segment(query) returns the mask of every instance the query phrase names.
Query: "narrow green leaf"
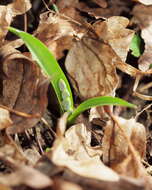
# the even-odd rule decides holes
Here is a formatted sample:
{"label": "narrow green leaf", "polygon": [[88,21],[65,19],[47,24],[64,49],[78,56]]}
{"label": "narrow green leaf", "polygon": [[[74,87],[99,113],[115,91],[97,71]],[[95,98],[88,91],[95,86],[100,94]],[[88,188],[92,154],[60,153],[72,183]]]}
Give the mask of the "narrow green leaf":
{"label": "narrow green leaf", "polygon": [[137,34],[135,34],[133,38],[131,43],[130,48],[132,50],[131,54],[136,57],[139,57],[141,54],[141,43],[142,41],[139,35]]}
{"label": "narrow green leaf", "polygon": [[54,89],[60,105],[61,111],[62,114],[65,111],[69,111],[69,110],[65,110],[65,106],[61,103],[63,102],[62,93],[59,86],[59,82],[60,80],[64,81],[66,88],[69,94],[70,108],[70,111],[73,110],[73,99],[72,94],[69,83],[64,73],[58,64],[56,60],[52,54],[48,49],[41,41],[34,37],[32,35],[14,28],[13,27],[9,27],[9,31],[15,34],[21,38],[25,43],[31,53],[33,57],[41,68],[50,79],[52,85]]}
{"label": "narrow green leaf", "polygon": [[133,104],[129,103],[126,101],[116,97],[104,96],[100,97],[97,97],[89,99],[80,104],[71,114],[68,118],[68,124],[72,124],[78,115],[79,115],[86,110],[91,108],[92,107],[98,106],[111,105],[125,106],[126,107],[135,108],[137,107]]}

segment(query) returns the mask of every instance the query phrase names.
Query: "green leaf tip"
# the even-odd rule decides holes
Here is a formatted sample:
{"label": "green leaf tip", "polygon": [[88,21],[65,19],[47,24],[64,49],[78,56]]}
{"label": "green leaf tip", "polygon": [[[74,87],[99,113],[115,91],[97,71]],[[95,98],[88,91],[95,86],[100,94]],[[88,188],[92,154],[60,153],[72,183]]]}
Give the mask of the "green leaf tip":
{"label": "green leaf tip", "polygon": [[116,97],[106,96],[100,96],[102,97],[97,97],[89,99],[80,104],[73,112],[68,118],[68,124],[72,124],[78,115],[79,115],[86,110],[96,106],[114,105],[119,106],[123,106],[132,108],[136,108],[136,105],[130,103],[122,99]]}

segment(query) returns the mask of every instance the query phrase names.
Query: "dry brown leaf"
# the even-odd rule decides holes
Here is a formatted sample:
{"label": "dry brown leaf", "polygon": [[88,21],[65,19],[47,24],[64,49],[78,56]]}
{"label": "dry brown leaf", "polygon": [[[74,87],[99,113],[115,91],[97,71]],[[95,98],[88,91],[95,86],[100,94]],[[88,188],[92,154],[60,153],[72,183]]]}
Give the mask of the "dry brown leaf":
{"label": "dry brown leaf", "polygon": [[40,23],[38,28],[35,33],[36,37],[40,39],[50,50],[54,55],[57,58],[55,59],[60,59],[64,54],[64,50],[67,50],[71,48],[73,36],[76,35],[78,35],[79,31],[78,31],[79,26],[75,25],[77,24],[71,25],[73,24],[69,21],[71,20],[60,15],[54,15],[51,13],[45,13],[41,15],[40,16]]}
{"label": "dry brown leaf", "polygon": [[89,38],[84,38],[80,41],[76,42],[69,52],[66,58],[65,65],[71,80],[75,89],[79,96],[83,99],[85,99],[97,96],[109,95],[114,93],[118,83],[118,79],[115,68],[115,56],[112,49],[107,45],[102,43],[99,41]]}
{"label": "dry brown leaf", "polygon": [[[119,179],[118,175],[110,169],[103,164],[100,159],[100,157],[101,153],[97,152],[92,148],[90,146],[91,138],[91,134],[82,123],[78,125],[75,125],[68,129],[65,133],[65,137],[60,135],[55,141],[53,147],[51,159],[56,165],[66,167],[73,171],[75,173],[82,176],[91,178],[96,179],[110,181],[118,181]],[[63,126],[65,122],[65,121],[62,120],[67,118],[62,118],[60,121],[61,129],[62,127],[61,131],[63,131]]]}
{"label": "dry brown leaf", "polygon": [[60,11],[65,8],[73,6],[71,7],[75,7],[79,1],[77,0],[69,0],[67,1],[63,0],[57,0],[56,4]]}
{"label": "dry brown leaf", "polygon": [[136,5],[133,10],[133,13],[135,21],[139,26],[139,27],[141,30],[141,35],[144,40],[145,44],[145,48],[144,52],[141,56],[139,60],[139,66],[140,70],[145,71],[147,71],[149,68],[150,64],[152,64],[152,37],[151,39],[152,33],[152,6]]}
{"label": "dry brown leaf", "polygon": [[107,21],[101,22],[101,21],[94,24],[94,27],[96,32],[100,38],[104,40],[104,42],[109,44],[120,58],[121,58],[122,61],[126,61],[126,59],[130,46],[130,44],[134,35],[134,31],[126,28],[129,23],[129,21],[127,18],[118,16],[113,16],[106,20]]}
{"label": "dry brown leaf", "polygon": [[[127,158],[128,159],[129,154],[130,156],[130,151],[129,144],[127,140],[124,136],[128,136],[127,137],[130,141],[134,147],[135,149],[139,154],[141,158],[143,158],[145,153],[146,147],[146,136],[145,127],[141,124],[136,122],[135,119],[126,120],[126,119],[119,117],[117,119],[122,130],[112,121],[106,126],[103,141],[103,159],[104,163],[108,163],[112,166],[114,166],[120,163]],[[123,129],[123,133],[122,131]]]}
{"label": "dry brown leaf", "polygon": [[[78,9],[82,12],[84,12],[96,18],[108,18],[112,16],[118,16],[122,14],[120,13],[126,12],[126,13],[130,11],[130,7],[128,6],[131,4],[131,0],[130,2],[128,1],[117,0],[113,1],[107,1],[107,5],[106,6],[106,2],[104,8],[102,8],[103,6],[99,8],[97,6],[97,8],[89,6],[89,3],[85,1],[80,1],[78,5],[77,6]],[[100,2],[101,4],[101,1],[97,1]]]}
{"label": "dry brown leaf", "polygon": [[6,47],[3,49],[1,49],[1,73],[3,73],[3,77],[1,74],[1,83],[2,93],[0,97],[0,102],[1,104],[18,111],[23,112],[30,114],[39,116],[40,117],[26,118],[26,119],[18,116],[14,114],[11,114],[11,118],[13,122],[13,127],[8,129],[9,133],[23,132],[25,128],[34,126],[39,120],[46,108],[47,104],[47,93],[48,81],[44,78],[36,64],[27,57],[23,55],[19,52],[10,47],[9,46],[7,50]]}
{"label": "dry brown leaf", "polygon": [[18,15],[23,14],[26,12],[31,9],[31,5],[30,0],[14,0],[13,3],[9,4],[8,7],[9,8],[11,9],[13,16],[12,14],[13,17]]}
{"label": "dry brown leaf", "polygon": [[23,14],[28,11],[31,7],[31,5],[29,0],[14,0],[14,2],[10,4],[9,4],[6,6],[0,6],[0,11],[1,9],[0,14],[0,45],[4,43],[4,39],[8,31],[7,27],[11,24],[13,17],[15,17],[17,15]]}

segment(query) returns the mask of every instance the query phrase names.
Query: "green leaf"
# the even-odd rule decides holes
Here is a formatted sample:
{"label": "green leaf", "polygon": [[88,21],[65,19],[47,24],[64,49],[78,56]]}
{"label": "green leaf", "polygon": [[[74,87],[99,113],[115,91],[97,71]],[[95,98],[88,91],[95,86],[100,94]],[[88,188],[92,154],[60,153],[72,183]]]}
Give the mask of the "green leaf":
{"label": "green leaf", "polygon": [[25,43],[31,53],[33,57],[44,72],[50,79],[52,85],[55,91],[56,95],[58,99],[61,110],[61,114],[62,113],[65,111],[69,111],[69,110],[65,110],[65,107],[63,103],[62,103],[64,100],[62,96],[62,92],[59,86],[60,85],[59,83],[60,81],[64,81],[65,87],[69,94],[68,99],[70,107],[70,112],[73,110],[73,99],[71,89],[68,81],[64,73],[60,67],[56,60],[52,54],[48,49],[41,41],[34,37],[32,35],[14,28],[13,27],[9,27],[9,31],[15,34],[21,38]]}
{"label": "green leaf", "polygon": [[80,104],[71,114],[68,118],[68,123],[69,125],[73,123],[77,116],[79,115],[86,110],[91,108],[92,107],[98,106],[113,105],[123,106],[132,108],[136,108],[137,107],[133,104],[129,103],[126,101],[116,97],[104,96],[100,97],[97,97],[89,99]]}
{"label": "green leaf", "polygon": [[131,43],[130,48],[132,50],[131,54],[136,57],[139,57],[141,54],[141,41],[142,43],[141,37],[137,34],[135,34],[133,38]]}

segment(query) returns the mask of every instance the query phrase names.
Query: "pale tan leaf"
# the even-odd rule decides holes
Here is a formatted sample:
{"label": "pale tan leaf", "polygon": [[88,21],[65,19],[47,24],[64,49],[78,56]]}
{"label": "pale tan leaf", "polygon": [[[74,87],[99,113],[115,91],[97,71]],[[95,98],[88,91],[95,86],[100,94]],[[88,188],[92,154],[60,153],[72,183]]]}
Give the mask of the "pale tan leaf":
{"label": "pale tan leaf", "polygon": [[48,16],[48,13],[45,13],[40,15],[40,23],[35,33],[36,37],[40,39],[42,42],[46,44],[46,45],[58,60],[59,59],[64,55],[64,50],[67,50],[71,48],[72,43],[73,35],[78,35],[79,31],[79,26],[75,24],[73,26],[69,19],[61,15],[53,15],[51,12]]}
{"label": "pale tan leaf", "polygon": [[111,165],[115,165],[121,162],[129,156],[127,155],[130,155],[129,145],[127,139],[123,136],[127,136],[130,141],[133,145],[135,149],[139,154],[142,159],[144,155],[146,147],[146,136],[145,127],[141,124],[135,121],[135,119],[126,120],[126,119],[119,117],[118,116],[117,120],[119,123],[121,128],[123,129],[124,133],[120,129],[114,122],[115,121],[112,121],[106,126],[103,141],[103,161],[106,163],[110,163]]}
{"label": "pale tan leaf", "polygon": [[152,5],[152,1],[150,0],[134,0],[137,1],[145,5]]}
{"label": "pale tan leaf", "polygon": [[0,6],[0,11],[1,9],[0,14],[0,44],[3,44],[4,43],[4,39],[8,31],[8,27],[11,23],[14,16],[15,17],[17,15],[23,14],[29,10],[31,8],[31,4],[29,0],[17,0],[13,1],[13,3],[9,4],[6,6]]}
{"label": "pale tan leaf", "polygon": [[3,129],[7,128],[8,127],[13,123],[11,119],[10,118],[9,112],[7,110],[0,108],[0,130]]}
{"label": "pale tan leaf", "polygon": [[95,23],[94,27],[96,32],[99,36],[101,38],[107,43],[111,46],[116,53],[121,59],[123,61],[125,61],[129,50],[130,44],[132,40],[134,33],[134,31],[126,28],[129,23],[129,21],[127,18],[118,16],[114,16],[107,19],[107,20],[103,22],[99,22]]}
{"label": "pale tan leaf", "polygon": [[13,17],[17,15],[23,14],[28,11],[31,7],[31,5],[30,0],[14,0],[13,3],[9,4],[8,7],[9,8],[12,10]]}
{"label": "pale tan leaf", "polygon": [[63,166],[68,168],[74,172],[82,176],[87,177],[109,181],[118,181],[119,179],[118,175],[110,169],[103,164],[100,159],[100,157],[101,153],[97,152],[92,148],[92,150],[89,149],[91,149],[90,144],[91,138],[91,134],[82,123],[77,125],[73,126],[66,131],[65,136],[66,137],[60,137],[55,140],[53,147],[52,154],[51,158],[54,163],[59,166]]}

